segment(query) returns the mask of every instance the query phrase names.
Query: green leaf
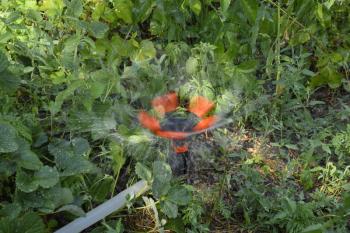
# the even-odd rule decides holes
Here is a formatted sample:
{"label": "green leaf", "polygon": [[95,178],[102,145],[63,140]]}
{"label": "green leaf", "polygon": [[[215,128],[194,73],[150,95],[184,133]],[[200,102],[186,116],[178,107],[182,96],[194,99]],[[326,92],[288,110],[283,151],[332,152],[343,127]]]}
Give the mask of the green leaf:
{"label": "green leaf", "polygon": [[284,201],[285,201],[287,209],[290,213],[294,213],[296,211],[297,207],[297,203],[293,200],[292,200],[287,197],[285,197]]}
{"label": "green leaf", "polygon": [[259,7],[259,5],[258,1],[254,0],[240,0],[240,4],[245,15],[248,19],[251,24],[254,24],[257,16],[257,12]]}
{"label": "green leaf", "polygon": [[326,23],[325,25],[325,21],[323,9],[323,4],[319,3],[317,3],[317,6],[316,15],[322,26],[325,27]]}
{"label": "green leaf", "polygon": [[114,0],[114,10],[116,13],[117,18],[122,19],[125,23],[130,24],[134,23],[133,22],[133,18],[132,13],[133,4],[132,1],[124,0]]}
{"label": "green leaf", "polygon": [[58,113],[61,109],[61,107],[64,101],[69,97],[74,94],[75,90],[84,84],[83,83],[83,82],[79,80],[69,85],[67,89],[59,93],[56,97],[55,102],[51,102],[50,105],[50,112],[54,115]]}
{"label": "green leaf", "polygon": [[67,81],[67,78],[65,73],[64,70],[61,70],[57,71],[53,73],[51,73],[49,77],[51,78],[49,79],[53,81],[51,82],[54,84],[59,84],[63,83]]}
{"label": "green leaf", "polygon": [[199,63],[197,59],[193,57],[190,57],[186,62],[186,66],[185,68],[187,73],[191,75],[197,73],[195,72],[199,69],[198,68]]}
{"label": "green leaf", "polygon": [[91,131],[93,140],[97,140],[109,136],[111,131],[112,130],[116,128],[116,122],[114,117],[112,116],[105,116],[105,117],[94,120],[93,124],[92,122]]}
{"label": "green leaf", "polygon": [[86,138],[76,137],[78,138],[73,138],[71,141],[71,145],[73,150],[76,156],[77,155],[81,155],[88,154],[90,151],[91,149],[88,140],[84,139]]}
{"label": "green leaf", "polygon": [[328,8],[326,9],[329,9],[334,5],[335,1],[336,0],[329,0],[325,2],[324,1],[324,5]]}
{"label": "green leaf", "polygon": [[336,70],[330,66],[325,66],[327,67],[322,68],[317,75],[311,78],[311,83],[310,81],[311,87],[316,87],[321,86],[327,84],[332,88],[336,88],[340,86],[343,76]]}
{"label": "green leaf", "polygon": [[0,176],[7,177],[11,176],[12,175],[16,172],[17,166],[16,162],[12,160],[2,160],[1,158],[0,167]]}
{"label": "green leaf", "polygon": [[36,183],[32,175],[31,175],[27,173],[21,169],[20,168],[17,172],[16,177],[16,187],[20,190],[27,193],[35,191],[38,187],[38,183]]}
{"label": "green leaf", "polygon": [[94,21],[89,24],[89,30],[93,37],[94,36],[96,38],[103,38],[108,31],[109,30],[109,26],[106,24],[98,21]]}
{"label": "green leaf", "polygon": [[146,180],[148,182],[150,182],[152,179],[152,174],[150,170],[145,166],[139,162],[138,161],[135,167],[135,171],[136,173],[139,177],[140,178]]}
{"label": "green leaf", "polygon": [[291,38],[291,40],[289,42],[290,44],[294,46],[294,45],[298,45],[303,44],[307,42],[311,39],[311,37],[309,33],[305,31],[301,31],[297,33]]}
{"label": "green leaf", "polygon": [[63,188],[55,186],[55,187],[48,189],[44,192],[42,194],[45,198],[45,203],[47,206],[51,205],[53,210],[60,206],[69,204],[73,202],[74,200],[74,198],[71,190],[67,188]]}
{"label": "green leaf", "polygon": [[29,212],[22,216],[22,217],[14,219],[11,219],[7,217],[1,219],[0,222],[0,232],[3,233],[44,233],[45,231],[45,226],[41,218],[35,213],[33,213]]}
{"label": "green leaf", "polygon": [[135,49],[129,41],[123,39],[118,35],[116,35],[112,37],[111,42],[111,48],[119,55],[125,57],[129,56],[133,53]]}
{"label": "green leaf", "polygon": [[0,90],[2,90],[8,93],[14,92],[18,87],[20,84],[20,78],[15,75],[7,70],[0,72]]}
{"label": "green leaf", "polygon": [[65,205],[63,206],[57,210],[57,212],[61,212],[63,211],[68,212],[78,217],[80,217],[85,216],[85,212],[84,211],[81,207],[74,205]]}
{"label": "green leaf", "polygon": [[344,209],[348,211],[350,208],[350,193],[349,195],[350,188],[350,184],[348,183],[344,185],[343,184],[343,189],[348,192],[344,195],[343,200],[343,207],[346,208]]}
{"label": "green leaf", "polygon": [[[43,18],[40,11],[32,9],[28,9],[26,16],[28,19],[38,23],[42,21],[43,19]],[[34,4],[37,6],[37,5],[36,1]]]}
{"label": "green leaf", "polygon": [[149,138],[147,136],[143,135],[132,135],[127,138],[129,143],[132,144],[137,144],[147,142],[149,142]]}
{"label": "green leaf", "polygon": [[95,8],[93,12],[92,13],[92,19],[96,21],[98,21],[101,17],[103,14],[105,10],[106,6],[105,2],[98,2],[96,3],[95,4]]}
{"label": "green leaf", "polygon": [[59,169],[60,175],[65,176],[69,176],[84,173],[89,173],[94,171],[97,168],[82,155],[88,150],[87,145],[77,143],[77,141],[83,142],[83,140],[73,139],[71,142],[63,140],[57,140],[54,142],[49,144],[48,148],[50,153],[54,155],[56,164],[58,169]]}
{"label": "green leaf", "polygon": [[133,8],[133,12],[135,16],[135,22],[138,23],[143,23],[149,16],[152,12],[153,7],[156,5],[155,2],[155,0],[140,0],[142,1],[137,1],[136,5]]}
{"label": "green leaf", "polygon": [[81,1],[82,0],[71,0],[67,6],[67,15],[78,18],[83,12],[83,5]]}
{"label": "green leaf", "polygon": [[0,211],[0,216],[3,217],[8,217],[10,219],[14,219],[18,217],[22,210],[22,208],[19,204],[19,203],[14,202],[14,203],[5,204]]}
{"label": "green leaf", "polygon": [[163,201],[165,202],[161,202],[161,211],[165,214],[170,218],[176,218],[178,214],[178,206],[175,204],[169,201]]}
{"label": "green leaf", "polygon": [[172,173],[171,168],[168,164],[162,161],[155,161],[153,164],[153,170],[154,178],[159,180],[165,183],[170,181],[172,177]]}
{"label": "green leaf", "polygon": [[37,148],[48,142],[48,136],[43,132],[41,132],[37,134],[34,142],[33,145],[34,148]]}
{"label": "green leaf", "polygon": [[140,45],[141,45],[141,47],[134,57],[134,60],[139,61],[141,61],[153,58],[156,56],[156,50],[152,42],[148,40],[143,40]]}
{"label": "green leaf", "polygon": [[36,154],[30,150],[30,145],[28,142],[21,138],[17,139],[17,141],[19,146],[18,150],[15,153],[19,155],[19,159],[17,161],[19,166],[31,170],[39,170],[42,166],[43,165]]}
{"label": "green leaf", "polygon": [[34,178],[36,183],[40,186],[44,188],[48,188],[52,187],[58,183],[59,179],[59,174],[56,168],[55,167],[43,166],[41,169],[34,174]]}
{"label": "green leaf", "polygon": [[201,12],[202,6],[202,5],[200,0],[189,0],[189,5],[191,10],[192,10],[198,17]]}
{"label": "green leaf", "polygon": [[[79,65],[79,56],[77,56],[78,48],[81,42],[81,35],[77,34],[73,35],[72,35],[65,40],[63,44],[63,49],[60,56],[60,60],[66,70],[77,70]],[[76,83],[79,83],[80,79],[74,83],[68,86],[67,90],[71,90],[75,87]]]}
{"label": "green leaf", "polygon": [[315,1],[309,1],[297,0],[299,1],[295,1],[295,8],[294,10],[296,15],[298,19],[306,20],[307,18],[314,17]]}
{"label": "green leaf", "polygon": [[220,4],[221,10],[223,14],[226,14],[227,11],[231,2],[231,0],[220,0]]}
{"label": "green leaf", "polygon": [[170,187],[171,187],[169,182],[165,182],[159,179],[154,179],[153,184],[152,182],[152,187],[153,195],[157,198],[159,198],[166,195],[170,189]]}
{"label": "green leaf", "polygon": [[251,73],[255,71],[257,67],[258,62],[255,60],[247,60],[249,61],[245,61],[241,63],[237,66],[237,70],[238,69],[240,73]]}
{"label": "green leaf", "polygon": [[26,214],[20,218],[19,223],[18,231],[15,232],[32,233],[40,233],[45,231],[45,226],[41,218],[35,213],[28,213]]}
{"label": "green leaf", "polygon": [[125,162],[125,156],[124,158],[123,148],[120,144],[113,142],[111,142],[110,145],[110,151],[113,163],[113,170],[115,175],[118,176],[119,176],[119,173]]}
{"label": "green leaf", "polygon": [[95,99],[102,96],[102,95],[106,89],[107,85],[107,82],[102,82],[102,80],[95,80],[95,81],[91,83],[90,89],[90,93],[93,98],[94,99]]}
{"label": "green leaf", "polygon": [[95,201],[104,201],[109,193],[111,192],[112,187],[114,180],[112,176],[106,175],[101,179],[100,179],[93,184],[90,189],[90,193]]}
{"label": "green leaf", "polygon": [[1,51],[0,52],[0,73],[6,70],[9,64],[7,56]]}
{"label": "green leaf", "polygon": [[301,45],[302,44],[310,40],[310,38],[311,38],[309,33],[307,32],[302,32],[298,34],[298,41]]}
{"label": "green leaf", "polygon": [[69,176],[84,173],[90,173],[94,171],[95,167],[92,163],[81,156],[73,156],[71,157],[65,156],[57,159],[57,165],[61,172],[62,177],[63,176]]}
{"label": "green leaf", "polygon": [[63,0],[43,0],[42,3],[41,10],[43,10],[49,17],[53,17],[61,14],[63,9],[65,5]]}
{"label": "green leaf", "polygon": [[191,201],[192,197],[191,192],[183,186],[173,186],[169,191],[167,196],[167,200],[169,200],[174,203],[178,205],[186,205]]}
{"label": "green leaf", "polygon": [[171,230],[173,232],[177,233],[181,233],[186,232],[185,227],[185,225],[182,219],[183,218],[178,217],[174,219],[167,219],[167,224],[166,222],[165,229],[167,230]]}
{"label": "green leaf", "polygon": [[11,125],[3,123],[0,123],[0,153],[7,153],[16,151],[18,149],[18,145],[16,141],[16,131]]}
{"label": "green leaf", "polygon": [[309,226],[304,229],[301,233],[322,233],[324,232],[324,228],[322,224],[316,224]]}
{"label": "green leaf", "polygon": [[154,178],[152,186],[152,190],[154,195],[158,198],[162,196],[167,194],[170,188],[170,182],[172,175],[170,165],[162,161],[155,161],[153,164],[153,172]]}
{"label": "green leaf", "polygon": [[288,213],[284,211],[280,211],[282,212],[279,212],[273,217],[271,221],[274,222],[278,222],[283,219],[287,218],[288,214]]}

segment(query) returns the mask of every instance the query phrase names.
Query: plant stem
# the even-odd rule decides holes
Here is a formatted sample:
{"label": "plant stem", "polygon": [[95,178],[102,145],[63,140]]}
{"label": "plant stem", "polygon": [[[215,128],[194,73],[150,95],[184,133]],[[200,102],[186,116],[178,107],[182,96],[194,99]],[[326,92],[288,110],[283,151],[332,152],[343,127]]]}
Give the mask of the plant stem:
{"label": "plant stem", "polygon": [[[276,81],[279,81],[280,79],[281,72],[280,57],[280,30],[281,20],[280,7],[280,3],[278,0],[277,15],[277,34],[275,51],[276,57]],[[280,95],[282,93],[283,89],[283,87],[279,84],[277,82],[276,87],[276,95]]]}

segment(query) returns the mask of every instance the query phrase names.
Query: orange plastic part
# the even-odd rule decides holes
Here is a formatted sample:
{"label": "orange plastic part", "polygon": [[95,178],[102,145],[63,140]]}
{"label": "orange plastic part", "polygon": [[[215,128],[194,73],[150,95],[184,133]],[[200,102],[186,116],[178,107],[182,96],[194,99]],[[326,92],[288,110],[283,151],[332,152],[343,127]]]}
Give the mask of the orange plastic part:
{"label": "orange plastic part", "polygon": [[138,117],[140,123],[141,123],[143,127],[147,128],[153,132],[156,132],[162,129],[161,128],[159,121],[156,118],[151,116],[147,113],[143,111],[138,114]]}
{"label": "orange plastic part", "polygon": [[201,118],[202,117],[207,113],[214,107],[214,103],[204,97],[200,96],[195,96],[197,97],[192,98],[190,102],[190,104],[188,110],[196,115]]}
{"label": "orange plastic part", "polygon": [[178,106],[178,98],[176,93],[174,92],[172,92],[165,95],[157,97],[153,99],[152,104],[153,107],[159,114],[163,115],[168,112],[175,111]]}
{"label": "orange plastic part", "polygon": [[175,151],[177,154],[184,153],[188,151],[188,147],[189,146],[186,145],[182,146],[174,147]]}
{"label": "orange plastic part", "polygon": [[173,139],[177,140],[184,139],[188,136],[189,136],[189,134],[185,132],[168,131],[159,131],[155,132],[155,134],[161,137],[167,138],[169,139]]}
{"label": "orange plastic part", "polygon": [[199,131],[204,130],[214,125],[219,119],[217,116],[210,116],[208,117],[203,119],[199,122],[197,124],[193,129],[193,131]]}

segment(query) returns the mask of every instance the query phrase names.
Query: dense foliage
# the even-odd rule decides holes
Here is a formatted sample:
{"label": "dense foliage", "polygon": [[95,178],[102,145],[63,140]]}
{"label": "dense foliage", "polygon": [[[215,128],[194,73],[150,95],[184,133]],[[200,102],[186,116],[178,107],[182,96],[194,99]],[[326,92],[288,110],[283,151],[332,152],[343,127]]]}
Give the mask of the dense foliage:
{"label": "dense foliage", "polygon": [[[93,227],[88,231],[115,233],[135,231],[212,232],[284,232],[297,233],[348,232],[350,208],[350,77],[350,3],[346,0],[79,0],[1,0],[0,15],[0,233],[25,232],[29,233],[51,232],[108,199],[142,177],[151,183],[153,189],[141,200],[129,200],[127,208]],[[169,151],[169,142],[153,136],[141,128],[137,121],[137,112],[141,109],[150,109],[150,100],[171,90],[177,91],[182,99],[202,94],[218,103],[215,110],[231,122],[205,136],[210,143],[194,139],[191,155],[197,159],[194,182],[174,177],[166,160]],[[199,178],[204,169],[205,177]]]}

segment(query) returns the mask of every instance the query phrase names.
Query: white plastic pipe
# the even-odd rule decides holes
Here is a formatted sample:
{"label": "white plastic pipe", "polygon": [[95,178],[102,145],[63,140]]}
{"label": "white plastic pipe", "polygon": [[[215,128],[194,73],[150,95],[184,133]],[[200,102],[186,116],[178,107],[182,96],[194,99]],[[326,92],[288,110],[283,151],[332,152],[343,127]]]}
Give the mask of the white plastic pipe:
{"label": "white plastic pipe", "polygon": [[126,199],[128,195],[135,198],[141,195],[149,189],[147,182],[143,180],[141,180],[130,187],[121,192],[112,198],[93,209],[86,214],[86,216],[78,218],[56,231],[54,233],[78,233],[104,218],[110,214],[118,210],[126,205],[127,199]]}

